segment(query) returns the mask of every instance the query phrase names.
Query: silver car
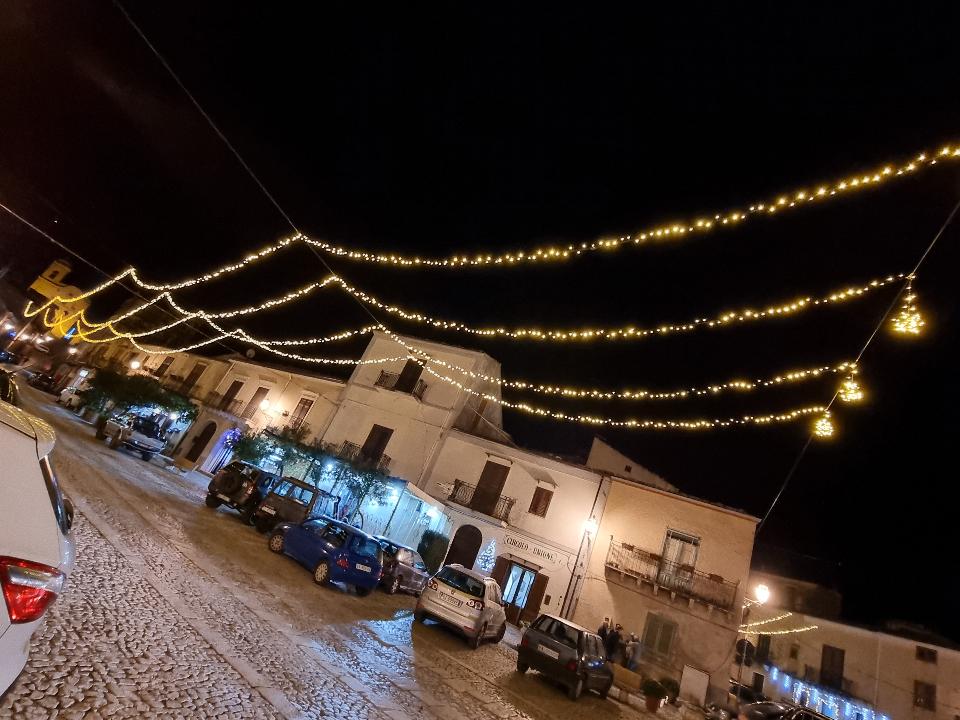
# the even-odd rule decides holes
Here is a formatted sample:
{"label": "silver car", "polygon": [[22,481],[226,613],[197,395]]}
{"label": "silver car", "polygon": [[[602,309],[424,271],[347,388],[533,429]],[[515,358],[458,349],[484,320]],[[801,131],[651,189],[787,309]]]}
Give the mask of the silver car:
{"label": "silver car", "polygon": [[449,626],[465,636],[473,648],[477,648],[484,639],[492,639],[499,643],[506,631],[506,620],[500,588],[495,580],[458,564],[451,564],[443,567],[425,586],[418,600],[414,615],[415,621],[422,622],[429,618]]}

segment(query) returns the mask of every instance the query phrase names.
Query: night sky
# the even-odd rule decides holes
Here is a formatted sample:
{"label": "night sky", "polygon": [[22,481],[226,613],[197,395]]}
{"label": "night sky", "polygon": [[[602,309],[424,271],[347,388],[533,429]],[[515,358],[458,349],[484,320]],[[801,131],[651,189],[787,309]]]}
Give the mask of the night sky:
{"label": "night sky", "polygon": [[[955,17],[905,4],[842,14],[829,5],[757,10],[744,5],[701,5],[666,15],[621,15],[584,5],[579,12],[490,7],[380,8],[358,16],[272,4],[239,12],[234,3],[130,2],[127,8],[304,233],[341,244],[378,250],[445,254],[585,241],[753,202],[960,140]],[[25,2],[7,4],[0,27],[0,199],[112,273],[134,263],[150,280],[177,280],[220,265],[291,231],[112,4]],[[929,324],[925,336],[911,343],[882,332],[861,363],[868,404],[836,408],[837,437],[812,446],[759,538],[758,554],[780,558],[779,547],[825,559],[819,566],[839,578],[848,618],[869,624],[893,617],[920,622],[960,640],[954,598],[960,590],[951,494],[958,421],[957,224],[949,228],[920,272],[916,287]],[[960,196],[960,163],[939,165],[912,179],[697,238],[523,270],[414,271],[328,261],[344,278],[390,302],[473,323],[555,326],[653,324],[828,291],[911,268]],[[854,358],[896,291],[895,287],[842,307],[815,310],[795,319],[639,342],[556,345],[479,340],[392,321],[398,331],[485,350],[503,363],[504,376],[585,386],[676,387]],[[607,440],[686,492],[763,515],[807,437],[808,423],[692,435],[602,431]],[[765,412],[830,400],[837,378],[702,403],[581,403],[592,414],[675,418]],[[183,304],[219,309],[270,297],[327,273],[302,247],[277,254],[256,269],[182,296]],[[320,335],[368,322],[356,305],[332,291],[244,324],[261,337]],[[593,434],[589,428],[543,421],[507,411],[504,423],[520,445],[583,457]],[[0,246],[14,278],[26,278],[63,253],[7,216],[1,216]],[[118,291],[93,309],[103,316],[128,297]],[[330,354],[355,356],[363,342],[339,344]],[[87,286],[103,278],[79,267],[74,281]],[[535,394],[529,402],[576,408]]]}

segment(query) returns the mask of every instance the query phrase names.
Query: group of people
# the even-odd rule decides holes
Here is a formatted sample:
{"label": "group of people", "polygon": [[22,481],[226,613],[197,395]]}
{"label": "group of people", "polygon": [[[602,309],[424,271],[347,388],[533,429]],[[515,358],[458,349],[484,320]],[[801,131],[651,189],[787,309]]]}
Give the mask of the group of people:
{"label": "group of people", "polygon": [[608,662],[620,664],[632,671],[636,671],[640,661],[641,650],[639,637],[634,633],[625,633],[621,624],[613,624],[609,617],[605,617],[597,632],[603,642]]}

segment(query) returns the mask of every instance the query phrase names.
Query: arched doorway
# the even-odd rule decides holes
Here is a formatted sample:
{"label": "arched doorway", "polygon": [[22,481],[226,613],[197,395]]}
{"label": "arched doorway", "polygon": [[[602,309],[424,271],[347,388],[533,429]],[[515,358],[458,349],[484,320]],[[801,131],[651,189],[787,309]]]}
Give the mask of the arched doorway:
{"label": "arched doorway", "polygon": [[235,427],[231,427],[223,433],[209,454],[203,466],[203,470],[212,474],[215,474],[225,465],[232,455],[232,449],[241,435],[241,431]]}
{"label": "arched doorway", "polygon": [[467,568],[472,568],[477,558],[482,542],[482,532],[473,525],[462,525],[455,533],[444,564],[460,564]]}
{"label": "arched doorway", "polygon": [[185,456],[185,459],[191,462],[196,462],[206,447],[216,431],[216,422],[210,421],[204,427],[193,439],[190,447]]}

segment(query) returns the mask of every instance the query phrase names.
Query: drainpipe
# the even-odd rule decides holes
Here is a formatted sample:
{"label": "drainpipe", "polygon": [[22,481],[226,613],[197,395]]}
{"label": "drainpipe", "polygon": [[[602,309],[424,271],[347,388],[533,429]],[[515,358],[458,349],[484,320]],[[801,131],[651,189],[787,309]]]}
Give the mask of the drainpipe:
{"label": "drainpipe", "polygon": [[882,635],[879,631],[877,634],[877,654],[875,672],[875,686],[873,702],[874,710],[878,709],[880,680],[881,663]]}
{"label": "drainpipe", "polygon": [[[573,571],[565,593],[560,613],[561,617],[567,618],[573,614],[574,606],[574,597],[581,580],[583,579],[583,574],[576,574],[580,569],[580,565],[583,548],[585,541],[589,546],[589,538],[586,529],[584,528],[577,554]],[[599,499],[606,478],[601,476],[591,509],[590,520],[594,520],[599,524],[599,520],[596,519],[596,512]],[[587,559],[589,562],[589,555]]]}

